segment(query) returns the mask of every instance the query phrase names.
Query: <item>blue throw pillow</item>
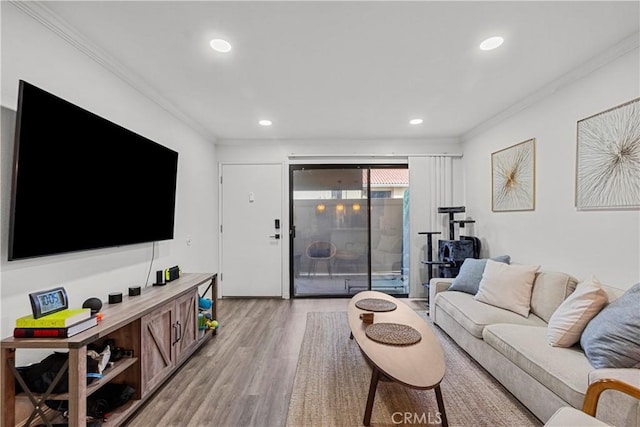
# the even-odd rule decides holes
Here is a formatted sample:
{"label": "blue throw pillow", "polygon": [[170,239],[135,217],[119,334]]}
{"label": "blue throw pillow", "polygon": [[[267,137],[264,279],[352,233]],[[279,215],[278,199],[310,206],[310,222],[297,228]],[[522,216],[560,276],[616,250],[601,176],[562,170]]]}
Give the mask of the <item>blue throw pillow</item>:
{"label": "blue throw pillow", "polygon": [[580,343],[589,361],[594,368],[640,368],[640,282],[629,289],[621,296],[609,304],[588,323],[581,337]]}
{"label": "blue throw pillow", "polygon": [[[468,258],[464,260],[457,276],[447,290],[452,291],[459,291],[468,293],[474,295],[478,292],[480,282],[486,265],[487,259],[478,259]],[[511,259],[508,255],[491,258],[491,259],[498,262],[509,264]]]}

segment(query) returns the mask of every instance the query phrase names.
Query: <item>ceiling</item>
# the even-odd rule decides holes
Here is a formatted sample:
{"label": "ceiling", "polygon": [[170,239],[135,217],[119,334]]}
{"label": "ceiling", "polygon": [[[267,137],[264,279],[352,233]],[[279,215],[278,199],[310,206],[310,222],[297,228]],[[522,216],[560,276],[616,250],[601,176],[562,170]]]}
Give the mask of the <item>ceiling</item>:
{"label": "ceiling", "polygon": [[[58,1],[40,3],[115,61],[120,69],[141,81],[205,133],[219,140],[260,139],[351,139],[460,138],[505,111],[630,37],[638,34],[640,15],[639,2],[547,1],[530,2],[340,1],[226,1],[124,1]],[[493,51],[481,51],[478,47],[481,41],[496,34],[505,37],[503,46]],[[234,46],[229,54],[216,53],[208,46],[212,38],[224,38]],[[411,118],[423,118],[423,124],[413,126],[408,123]],[[273,120],[273,126],[258,126],[259,119]]]}

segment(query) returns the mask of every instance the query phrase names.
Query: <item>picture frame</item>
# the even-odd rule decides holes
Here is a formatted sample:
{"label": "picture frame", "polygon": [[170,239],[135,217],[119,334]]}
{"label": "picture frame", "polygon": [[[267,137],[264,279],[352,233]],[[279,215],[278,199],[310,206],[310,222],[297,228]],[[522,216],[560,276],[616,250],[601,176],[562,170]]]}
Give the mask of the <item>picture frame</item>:
{"label": "picture frame", "polygon": [[492,212],[530,211],[535,210],[535,137],[495,152],[491,156],[492,184]]}
{"label": "picture frame", "polygon": [[640,97],[578,121],[576,139],[575,207],[579,210],[600,209],[635,209],[640,208],[640,140]]}

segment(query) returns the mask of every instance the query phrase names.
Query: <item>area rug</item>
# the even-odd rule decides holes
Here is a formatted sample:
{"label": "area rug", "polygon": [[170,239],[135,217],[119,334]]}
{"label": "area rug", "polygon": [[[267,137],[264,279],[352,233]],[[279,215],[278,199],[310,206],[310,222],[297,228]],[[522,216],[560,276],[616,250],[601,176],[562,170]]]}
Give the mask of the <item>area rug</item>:
{"label": "area rug", "polygon": [[[305,333],[300,351],[286,425],[290,427],[323,426],[362,426],[363,419],[371,375],[371,369],[361,353],[356,342],[348,338],[350,333],[346,312],[315,313],[308,313]],[[444,350],[447,370],[441,386],[449,426],[542,426],[541,422],[437,327],[432,327]],[[372,426],[424,425],[439,426],[441,421],[434,390],[414,390],[392,382],[381,381],[378,385],[371,421]],[[426,321],[431,324],[430,318],[421,312]]]}

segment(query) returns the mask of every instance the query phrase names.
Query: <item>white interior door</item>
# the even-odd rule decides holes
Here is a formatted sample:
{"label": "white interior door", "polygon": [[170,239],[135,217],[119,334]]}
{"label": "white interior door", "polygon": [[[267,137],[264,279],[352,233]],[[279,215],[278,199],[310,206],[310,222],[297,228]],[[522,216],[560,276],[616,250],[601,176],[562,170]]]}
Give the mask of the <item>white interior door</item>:
{"label": "white interior door", "polygon": [[[282,256],[283,239],[287,237],[282,219],[282,164],[222,164],[221,169],[221,286],[223,297],[249,297],[282,296]],[[280,221],[280,228],[276,229],[276,220]]]}

